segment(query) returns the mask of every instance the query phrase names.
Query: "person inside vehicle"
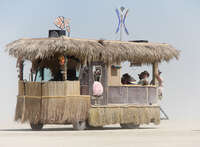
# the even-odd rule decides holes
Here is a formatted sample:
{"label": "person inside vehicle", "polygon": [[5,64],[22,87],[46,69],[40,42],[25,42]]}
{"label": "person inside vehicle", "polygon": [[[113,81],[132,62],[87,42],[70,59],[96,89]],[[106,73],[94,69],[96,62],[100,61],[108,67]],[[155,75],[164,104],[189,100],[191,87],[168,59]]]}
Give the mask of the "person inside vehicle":
{"label": "person inside vehicle", "polygon": [[121,83],[125,85],[131,85],[129,84],[134,85],[136,84],[136,80],[127,73],[123,74],[123,75],[121,79]]}
{"label": "person inside vehicle", "polygon": [[148,79],[149,77],[149,73],[146,71],[141,72],[139,75],[138,73],[139,79],[139,80],[138,84],[141,85],[149,85]]}

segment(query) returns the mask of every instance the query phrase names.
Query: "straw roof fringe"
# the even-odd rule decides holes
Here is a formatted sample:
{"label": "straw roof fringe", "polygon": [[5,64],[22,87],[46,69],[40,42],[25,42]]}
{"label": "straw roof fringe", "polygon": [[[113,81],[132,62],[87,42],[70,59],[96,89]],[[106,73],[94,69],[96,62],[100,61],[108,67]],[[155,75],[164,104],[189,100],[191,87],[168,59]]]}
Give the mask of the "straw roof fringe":
{"label": "straw roof fringe", "polygon": [[85,61],[91,62],[92,61],[103,61],[106,63],[120,62],[125,61],[129,61],[136,64],[148,64],[156,62],[168,61],[174,58],[178,59],[179,55],[179,51],[174,48],[170,45],[166,44],[154,43],[143,43],[127,42],[117,41],[99,40],[79,39],[64,37],[57,38],[51,38],[29,39],[20,39],[12,42],[6,46],[6,50],[8,51],[11,56],[18,58],[20,57],[24,59],[33,61],[37,59],[43,59],[48,58],[52,56],[56,53],[59,53],[77,57],[79,59],[84,62]]}

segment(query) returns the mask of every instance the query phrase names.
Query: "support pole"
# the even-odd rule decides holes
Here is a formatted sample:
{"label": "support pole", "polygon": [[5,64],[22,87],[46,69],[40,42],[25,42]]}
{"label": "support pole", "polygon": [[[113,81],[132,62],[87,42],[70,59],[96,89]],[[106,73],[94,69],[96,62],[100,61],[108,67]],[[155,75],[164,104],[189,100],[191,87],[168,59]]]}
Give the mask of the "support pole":
{"label": "support pole", "polygon": [[18,76],[20,81],[23,81],[23,73],[24,65],[24,61],[20,59],[19,60],[18,64],[19,62],[19,76]]}
{"label": "support pole", "polygon": [[63,66],[63,80],[66,81],[67,79],[67,57],[65,55],[65,62]]}
{"label": "support pole", "polygon": [[122,30],[123,25],[122,27],[123,21],[123,15],[121,13],[121,18],[120,31],[120,41],[122,41],[123,29]]}
{"label": "support pole", "polygon": [[152,74],[153,72],[152,77],[153,75],[152,80],[152,84],[155,85],[156,85],[157,81],[156,75],[158,75],[158,63],[156,62],[152,64]]}
{"label": "support pole", "polygon": [[123,32],[122,27],[122,23],[120,26],[120,41],[122,41],[122,34]]}
{"label": "support pole", "polygon": [[41,73],[42,81],[44,81],[44,66],[41,70]]}

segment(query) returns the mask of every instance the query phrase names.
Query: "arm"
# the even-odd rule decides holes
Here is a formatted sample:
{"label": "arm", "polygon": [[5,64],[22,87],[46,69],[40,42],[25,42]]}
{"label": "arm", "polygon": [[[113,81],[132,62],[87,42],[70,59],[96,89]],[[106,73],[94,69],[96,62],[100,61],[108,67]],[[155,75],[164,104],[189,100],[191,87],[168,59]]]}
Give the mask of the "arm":
{"label": "arm", "polygon": [[159,85],[162,85],[163,81],[159,75],[157,73],[156,77],[157,81],[158,79]]}

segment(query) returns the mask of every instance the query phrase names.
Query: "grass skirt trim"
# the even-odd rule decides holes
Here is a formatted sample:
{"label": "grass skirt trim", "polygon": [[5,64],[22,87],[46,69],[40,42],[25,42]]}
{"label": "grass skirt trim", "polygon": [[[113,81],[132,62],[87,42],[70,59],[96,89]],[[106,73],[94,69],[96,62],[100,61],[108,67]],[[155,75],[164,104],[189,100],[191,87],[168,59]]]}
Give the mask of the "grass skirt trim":
{"label": "grass skirt trim", "polygon": [[103,107],[99,106],[101,107],[92,107],[89,111],[89,123],[90,125],[95,127],[113,124],[125,124],[132,123],[137,125],[138,124],[147,124],[151,123],[158,124],[160,123],[160,107],[156,106],[155,107],[151,106],[142,107],[134,106],[130,106],[112,107]]}
{"label": "grass skirt trim", "polygon": [[23,123],[27,122],[35,124],[39,123],[48,124],[63,124],[72,123],[76,121],[87,120],[88,118],[88,111],[90,107],[90,97],[88,96],[83,96],[85,97],[79,96],[68,96],[65,98],[38,98],[18,97],[17,102],[15,116],[15,121],[19,121]]}

